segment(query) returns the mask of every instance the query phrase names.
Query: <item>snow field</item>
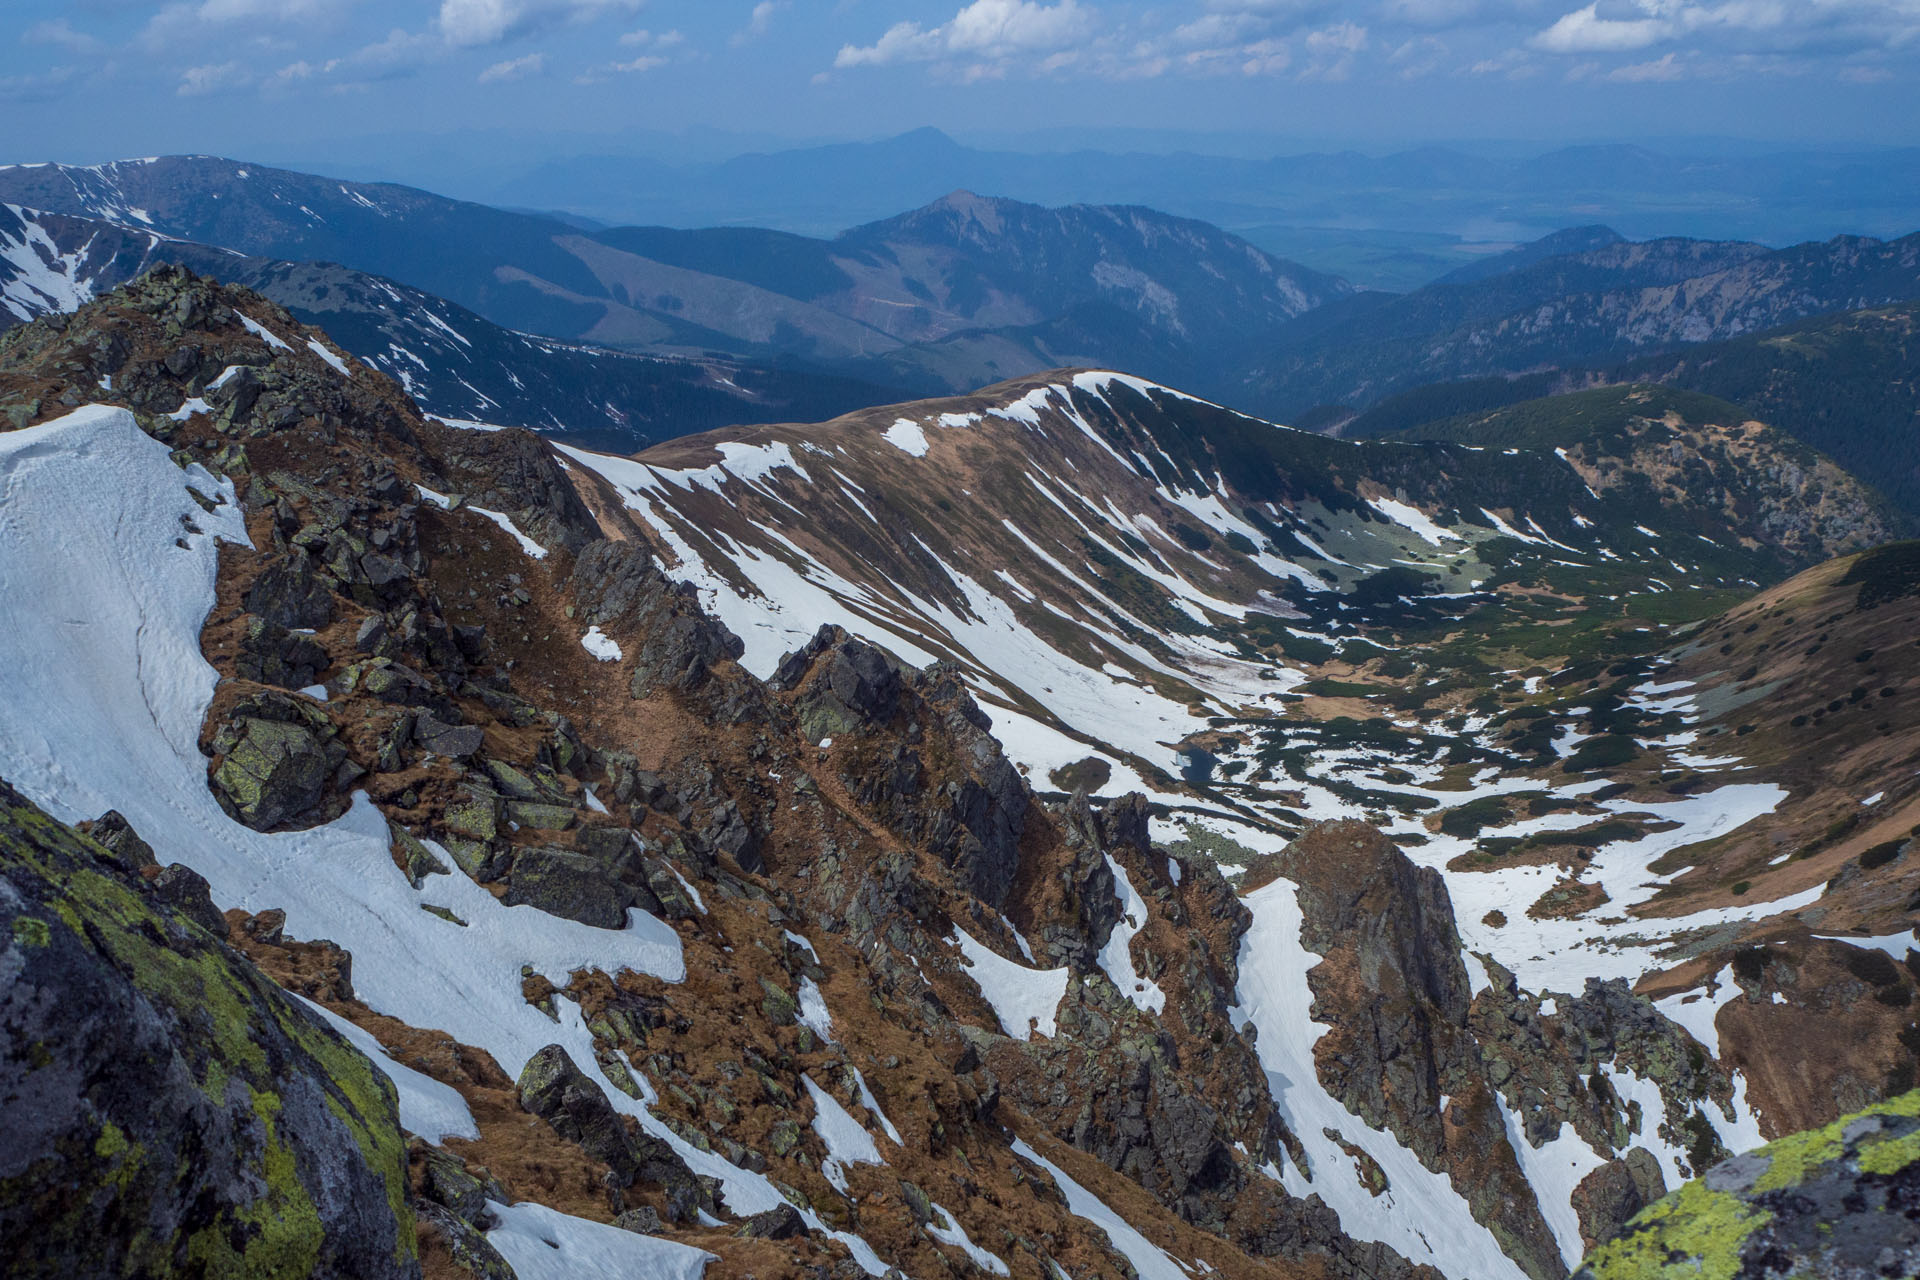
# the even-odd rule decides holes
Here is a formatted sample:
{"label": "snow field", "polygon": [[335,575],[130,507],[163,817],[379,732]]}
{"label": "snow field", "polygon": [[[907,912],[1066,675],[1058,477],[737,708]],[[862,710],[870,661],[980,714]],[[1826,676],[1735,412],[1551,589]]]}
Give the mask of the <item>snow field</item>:
{"label": "snow field", "polygon": [[1113,927],[1098,956],[1100,966],[1117,988],[1143,1012],[1157,1015],[1164,1008],[1166,996],[1159,986],[1139,973],[1130,955],[1130,943],[1150,918],[1146,904],[1133,887],[1124,868],[1109,855],[1104,858],[1115,879],[1122,917]]}
{"label": "snow field", "polygon": [[836,1099],[807,1076],[801,1078],[815,1109],[812,1127],[827,1149],[827,1158],[822,1165],[821,1172],[835,1188],[844,1194],[847,1190],[845,1166],[852,1164],[885,1164],[867,1129]]}
{"label": "snow field", "polygon": [[882,438],[906,454],[917,458],[926,456],[930,447],[927,437],[919,424],[910,419],[900,418],[882,433]]}
{"label": "snow field", "polygon": [[688,1246],[564,1214],[536,1203],[524,1202],[510,1206],[489,1201],[487,1207],[497,1221],[485,1236],[512,1267],[517,1280],[578,1280],[582,1277],[617,1277],[621,1280],[698,1280],[714,1255]]}
{"label": "snow field", "polygon": [[[559,1043],[620,1109],[676,1148],[692,1169],[721,1179],[730,1209],[748,1215],[784,1202],[768,1180],[682,1142],[648,1110],[645,1076],[640,1100],[619,1091],[597,1066],[592,1037],[574,1001],[555,1000],[556,1023],[521,996],[522,964],[562,985],[574,969],[632,970],[677,983],[686,973],[678,936],[656,917],[631,909],[625,930],[596,929],[521,906],[507,907],[459,872],[429,875],[416,892],[392,861],[387,821],[363,794],[336,821],[300,833],[260,834],[230,821],[211,796],[197,736],[218,677],[200,654],[198,634],[214,600],[218,541],[247,541],[232,485],[196,468],[183,472],[125,410],[92,405],[52,423],[0,436],[0,593],[9,603],[9,625],[0,629],[0,774],[56,817],[70,823],[118,808],[164,860],[180,860],[207,878],[222,909],[284,909],[290,938],[329,938],[353,955],[356,993],[373,1010],[487,1050],[510,1076],[546,1044]],[[692,1274],[605,1253],[611,1229],[518,1205],[506,1241],[557,1233],[562,1247],[524,1253],[565,1268],[520,1273],[585,1278]],[[409,1080],[402,1088],[409,1115],[430,1128],[452,1118],[445,1096]],[[886,1269],[864,1240],[834,1231],[874,1276]],[[620,1251],[646,1246],[646,1238],[616,1231]],[[188,496],[188,486],[221,503],[209,514]],[[443,907],[462,924],[422,910]]]}

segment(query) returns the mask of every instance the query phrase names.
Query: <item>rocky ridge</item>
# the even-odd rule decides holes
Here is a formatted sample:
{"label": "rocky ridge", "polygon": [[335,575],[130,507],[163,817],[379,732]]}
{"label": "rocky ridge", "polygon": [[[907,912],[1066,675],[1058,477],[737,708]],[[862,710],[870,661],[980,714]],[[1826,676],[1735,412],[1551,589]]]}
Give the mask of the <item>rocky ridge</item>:
{"label": "rocky ridge", "polygon": [[[1169,1255],[1235,1275],[1416,1276],[1432,1271],[1332,1204],[1338,1179],[1365,1179],[1383,1133],[1448,1182],[1520,1274],[1553,1278],[1668,1183],[1718,1160],[1737,1108],[1718,1050],[1620,981],[1561,996],[1554,1011],[1484,959],[1458,960],[1464,931],[1439,875],[1367,829],[1305,825],[1268,870],[1296,882],[1315,1021],[1332,1020],[1306,1071],[1357,1119],[1347,1165],[1315,1160],[1275,1099],[1271,1048],[1237,1022],[1253,914],[1214,860],[1156,842],[1157,798],[1039,792],[999,740],[958,665],[911,668],[845,627],[815,631],[759,676],[700,591],[665,573],[601,478],[528,434],[467,432],[422,418],[396,385],[363,368],[340,374],[325,342],[258,297],[166,270],[101,303],[0,339],[0,400],[23,429],[100,397],[131,407],[149,435],[231,482],[252,545],[225,544],[200,650],[219,676],[201,728],[207,784],[237,820],[258,830],[326,832],[365,802],[386,821],[403,911],[473,928],[422,890],[458,877],[503,906],[619,936],[650,917],[678,939],[684,979],[622,971],[522,972],[515,998],[553,1023],[553,1044],[510,1055],[390,1018],[360,998],[351,954],[261,910],[226,916],[227,938],[266,973],[365,1030],[396,1061],[458,1092],[479,1136],[411,1144],[413,1231],[429,1274],[502,1274],[514,1207],[530,1203],[707,1251],[709,1275],[848,1275],[877,1270],[1145,1275]],[[1593,1156],[1575,1228],[1526,1181],[1534,1148],[1574,1131]],[[1060,983],[1044,1018],[1023,1017],[1012,986]],[[1089,1225],[1088,1187],[1147,1243]],[[1656,1086],[1658,1104],[1612,1091],[1626,1073]],[[746,1213],[735,1200],[745,1186],[769,1188],[776,1205]],[[1386,1214],[1404,1188],[1362,1189]]]}

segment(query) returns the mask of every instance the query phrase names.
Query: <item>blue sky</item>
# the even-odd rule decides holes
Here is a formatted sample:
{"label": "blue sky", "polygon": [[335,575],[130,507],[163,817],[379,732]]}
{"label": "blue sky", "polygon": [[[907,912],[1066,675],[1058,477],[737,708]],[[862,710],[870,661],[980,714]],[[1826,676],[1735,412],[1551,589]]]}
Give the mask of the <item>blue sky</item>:
{"label": "blue sky", "polygon": [[1520,139],[1544,142],[1716,135],[1799,143],[1920,142],[1920,0],[1365,0],[1161,0],[277,0],[11,0],[0,26],[0,106],[8,121],[0,159],[90,160],[163,151],[211,151],[269,159],[346,140],[377,148],[381,133],[541,136],[566,149],[697,129],[744,135],[710,142],[719,151],[780,138],[866,138],[931,124],[958,134],[1101,126],[1272,134],[1281,150],[1289,142],[1387,147],[1429,140]]}

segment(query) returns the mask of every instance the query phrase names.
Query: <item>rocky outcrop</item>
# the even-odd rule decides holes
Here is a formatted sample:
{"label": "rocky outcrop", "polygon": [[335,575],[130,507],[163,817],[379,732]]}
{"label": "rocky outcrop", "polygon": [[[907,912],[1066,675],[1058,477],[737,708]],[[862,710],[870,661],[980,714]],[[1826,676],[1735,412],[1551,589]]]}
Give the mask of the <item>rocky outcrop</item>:
{"label": "rocky outcrop", "polygon": [[1783,1280],[1787,1277],[1819,1276],[1839,1280],[1868,1280],[1920,1274],[1920,1093],[1910,1093],[1819,1129],[1788,1137],[1719,1164],[1639,1214],[1619,1237],[1590,1254],[1575,1280],[1640,1280],[1708,1276],[1734,1280]]}
{"label": "rocky outcrop", "polygon": [[[1554,997],[1555,1012],[1543,1015],[1541,998],[1521,990],[1510,973],[1496,963],[1485,962],[1491,985],[1476,997],[1471,1022],[1486,1057],[1486,1080],[1501,1092],[1527,1141],[1539,1145],[1555,1140],[1565,1122],[1594,1150],[1628,1153],[1635,1143],[1658,1136],[1684,1151],[1695,1172],[1727,1155],[1703,1109],[1715,1109],[1725,1121],[1734,1119],[1732,1077],[1691,1035],[1621,981],[1589,979],[1581,995]],[[1642,1115],[1607,1083],[1607,1072],[1625,1072],[1658,1085],[1665,1105],[1660,1114]]]}
{"label": "rocky outcrop", "polygon": [[347,761],[348,752],[336,739],[336,732],[325,712],[305,700],[274,693],[264,693],[239,703],[212,738],[211,751],[215,758],[210,779],[214,793],[233,818],[263,832],[290,825],[311,825],[332,815],[320,811],[334,775]]}
{"label": "rocky outcrop", "polygon": [[613,1108],[600,1086],[588,1079],[573,1062],[561,1045],[548,1045],[528,1060],[516,1085],[524,1109],[542,1118],[563,1138],[580,1146],[591,1158],[608,1166],[611,1187],[626,1188],[638,1182],[658,1187],[665,1196],[670,1222],[691,1221],[699,1212],[719,1213],[715,1195],[686,1165],[666,1142],[630,1127]]}
{"label": "rocky outcrop", "polygon": [[1484,1076],[1481,1050],[1468,1026],[1472,997],[1449,896],[1439,872],[1416,866],[1379,831],[1363,823],[1346,821],[1311,827],[1276,857],[1271,870],[1298,884],[1302,945],[1324,958],[1308,972],[1314,1020],[1331,1027],[1314,1045],[1318,1074],[1327,1091],[1373,1128],[1390,1130],[1431,1169],[1446,1172],[1473,1211],[1531,1276],[1551,1278],[1565,1275],[1565,1265],[1518,1165]]}
{"label": "rocky outcrop", "polygon": [[[225,1274],[399,1279],[419,1275],[394,1089],[367,1059],[287,997],[252,964],[129,872],[120,855],[55,822],[0,782],[0,1026],[0,1097],[5,1098],[6,1141],[0,1144],[0,1251],[12,1276]],[[110,814],[99,823],[127,849],[138,839]]]}
{"label": "rocky outcrop", "polygon": [[1631,1218],[1666,1193],[1665,1180],[1656,1157],[1644,1147],[1634,1147],[1624,1157],[1612,1160],[1586,1176],[1574,1190],[1570,1201],[1578,1216],[1583,1245],[1591,1249],[1616,1237]]}
{"label": "rocky outcrop", "polygon": [[587,546],[579,556],[569,583],[584,623],[603,627],[611,634],[645,637],[632,662],[631,691],[635,698],[645,698],[660,690],[692,691],[703,686],[712,670],[724,661],[736,659],[745,651],[741,641],[702,610],[692,587],[672,582],[662,574],[643,545],[603,540]]}
{"label": "rocky outcrop", "polygon": [[841,778],[849,793],[876,819],[939,856],[971,895],[996,908],[1003,905],[1016,875],[1033,800],[1025,781],[990,735],[991,722],[974,703],[956,669],[938,663],[920,672],[904,671],[889,655],[835,627],[824,627],[803,648],[785,656],[769,684],[777,692],[790,693],[803,738],[819,744],[852,738],[854,749],[839,756]]}
{"label": "rocky outcrop", "polygon": [[577,553],[602,536],[599,527],[556,460],[551,448],[532,431],[516,428],[497,431],[461,431],[453,433],[438,460],[446,480],[470,505],[504,512],[539,543]]}

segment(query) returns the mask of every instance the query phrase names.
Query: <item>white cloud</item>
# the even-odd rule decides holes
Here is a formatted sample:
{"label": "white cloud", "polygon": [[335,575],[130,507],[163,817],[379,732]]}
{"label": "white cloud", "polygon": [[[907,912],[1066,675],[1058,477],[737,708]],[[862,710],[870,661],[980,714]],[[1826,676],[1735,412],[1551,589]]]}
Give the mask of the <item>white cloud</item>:
{"label": "white cloud", "polygon": [[1607,78],[1612,81],[1634,83],[1671,81],[1681,79],[1685,73],[1674,52],[1668,52],[1660,58],[1646,62],[1618,67],[1609,72]]}
{"label": "white cloud", "polygon": [[1437,71],[1450,52],[1448,45],[1435,36],[1422,36],[1402,43],[1388,54],[1386,61],[1402,79],[1417,79]]}
{"label": "white cloud", "polygon": [[197,17],[209,22],[229,22],[260,18],[283,20],[304,20],[343,16],[357,0],[204,0],[196,9]]}
{"label": "white cloud", "polygon": [[430,59],[444,51],[441,43],[435,36],[412,33],[396,27],[383,39],[342,56],[330,59],[319,66],[317,74],[347,84],[363,85],[373,82],[400,78],[411,74]]}
{"label": "white cloud", "polygon": [[685,36],[676,29],[657,34],[647,29],[639,29],[621,35],[618,42],[623,46],[634,47],[652,47],[656,49],[672,48],[684,42]]}
{"label": "white cloud", "polygon": [[1053,53],[1089,35],[1097,22],[1093,10],[1072,0],[1050,4],[1029,0],[973,0],[946,23],[928,30],[913,21],[894,24],[872,46],[843,45],[834,62],[840,68],[956,57],[984,64],[1019,56]]}
{"label": "white cloud", "polygon": [[77,72],[73,67],[59,66],[40,74],[8,76],[0,76],[0,102],[28,103],[54,100],[64,95],[76,80]]}
{"label": "white cloud", "polygon": [[1356,55],[1368,46],[1368,29],[1347,21],[1308,34],[1305,41],[1310,64],[1300,72],[1303,79],[1342,81],[1350,76]]}
{"label": "white cloud", "polygon": [[323,27],[340,23],[360,0],[178,0],[161,6],[141,31],[137,41],[148,50],[162,51],[189,48],[202,53],[208,41],[232,39],[232,28],[259,30],[286,22]]}
{"label": "white cloud", "polygon": [[1667,18],[1644,16],[1625,18],[1610,18],[1599,16],[1597,3],[1591,3],[1581,9],[1565,14],[1551,26],[1534,37],[1531,44],[1544,51],[1558,53],[1619,52],[1641,49],[1675,35],[1675,25]]}
{"label": "white cloud", "polygon": [[477,82],[482,84],[511,82],[539,74],[545,69],[546,59],[545,53],[534,53],[525,56],[496,63],[483,70],[477,77]]}
{"label": "white cloud", "polygon": [[202,96],[222,91],[244,87],[254,82],[254,74],[243,64],[236,60],[223,63],[197,66],[185,70],[176,91],[179,96]]}
{"label": "white cloud", "polygon": [[442,0],[434,26],[448,43],[457,47],[480,47],[498,44],[510,39],[563,23],[589,21],[613,13],[631,13],[641,8],[646,0]]}
{"label": "white cloud", "polygon": [[320,73],[322,69],[305,60],[300,60],[284,66],[267,77],[262,84],[263,90],[271,91],[288,89],[295,85],[312,79]]}
{"label": "white cloud", "polygon": [[38,22],[27,29],[21,37],[23,44],[59,47],[78,54],[96,53],[103,47],[101,41],[91,35],[76,30],[66,18]]}
{"label": "white cloud", "polygon": [[1254,14],[1243,13],[1212,13],[1177,27],[1168,39],[1176,46],[1216,49],[1257,32],[1264,33],[1269,27],[1269,21]]}
{"label": "white cloud", "polygon": [[785,7],[788,0],[762,0],[753,7],[747,26],[733,35],[729,43],[737,46],[757,39],[767,34],[777,11]]}
{"label": "white cloud", "polygon": [[1693,40],[1696,44],[1733,53],[1831,52],[1844,49],[1868,51],[1902,47],[1920,40],[1920,0],[1720,0],[1703,4],[1692,0],[1598,0],[1566,13],[1531,39],[1532,46],[1543,51],[1562,54],[1629,53],[1660,44]]}
{"label": "white cloud", "polygon": [[834,64],[838,69],[866,65],[885,65],[902,61],[933,59],[945,51],[941,30],[925,31],[916,22],[900,22],[888,29],[874,45],[864,47],[845,45],[837,53]]}
{"label": "white cloud", "polygon": [[450,43],[462,46],[486,45],[501,42],[524,16],[523,6],[515,0],[443,0],[437,20],[438,28]]}

